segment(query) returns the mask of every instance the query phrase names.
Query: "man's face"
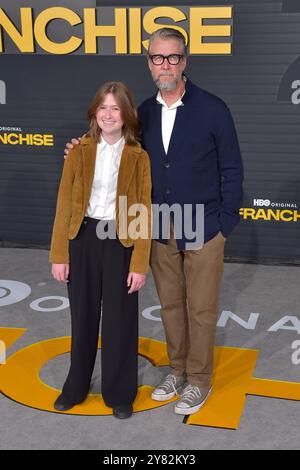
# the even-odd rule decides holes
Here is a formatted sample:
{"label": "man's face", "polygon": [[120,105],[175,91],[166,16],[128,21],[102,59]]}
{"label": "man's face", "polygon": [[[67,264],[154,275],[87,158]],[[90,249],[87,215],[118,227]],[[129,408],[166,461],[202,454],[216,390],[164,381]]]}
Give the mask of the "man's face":
{"label": "man's face", "polygon": [[[183,57],[177,65],[171,65],[166,58],[161,65],[154,65],[149,57],[148,63],[154,82],[160,90],[170,91],[176,89],[181,80],[183,72],[186,66],[186,57]],[[182,55],[183,53],[181,43],[175,39],[165,39],[157,38],[152,42],[149,55],[157,55],[168,56],[174,54]]]}

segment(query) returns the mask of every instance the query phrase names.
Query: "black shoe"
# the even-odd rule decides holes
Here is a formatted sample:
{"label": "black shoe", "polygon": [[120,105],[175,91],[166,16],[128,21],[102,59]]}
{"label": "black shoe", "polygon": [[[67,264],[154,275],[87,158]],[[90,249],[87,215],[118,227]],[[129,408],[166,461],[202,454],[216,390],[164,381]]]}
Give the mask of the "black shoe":
{"label": "black shoe", "polygon": [[60,411],[66,411],[74,407],[75,405],[76,404],[71,404],[66,401],[63,397],[64,396],[60,395],[55,402],[54,405],[55,410]]}
{"label": "black shoe", "polygon": [[133,409],[132,405],[122,405],[118,406],[114,406],[113,409],[113,416],[119,419],[127,419],[131,417],[133,413]]}

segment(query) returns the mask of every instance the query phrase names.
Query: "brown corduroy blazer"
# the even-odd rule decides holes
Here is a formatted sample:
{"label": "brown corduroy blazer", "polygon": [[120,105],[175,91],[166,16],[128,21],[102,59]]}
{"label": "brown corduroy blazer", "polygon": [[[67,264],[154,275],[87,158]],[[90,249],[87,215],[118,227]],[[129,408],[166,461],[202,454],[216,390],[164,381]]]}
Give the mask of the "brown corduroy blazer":
{"label": "brown corduroy blazer", "polygon": [[[150,163],[148,155],[139,144],[133,146],[125,144],[121,159],[118,178],[116,204],[116,226],[119,239],[125,247],[133,246],[130,267],[130,272],[147,273],[149,266],[149,260],[151,245],[151,180]],[[97,144],[87,135],[69,153],[65,161],[58,194],[56,213],[53,229],[49,259],[51,263],[69,263],[69,240],[75,239],[86,213],[90,197],[93,181],[95,168]],[[147,238],[130,237],[132,232],[123,237],[121,233],[126,233],[129,225],[137,216],[128,216],[128,210],[132,204],[143,204],[147,209],[147,219],[146,224]],[[119,204],[119,196],[127,196],[127,207]],[[145,216],[142,220],[145,226]],[[120,235],[120,226],[123,228]]]}

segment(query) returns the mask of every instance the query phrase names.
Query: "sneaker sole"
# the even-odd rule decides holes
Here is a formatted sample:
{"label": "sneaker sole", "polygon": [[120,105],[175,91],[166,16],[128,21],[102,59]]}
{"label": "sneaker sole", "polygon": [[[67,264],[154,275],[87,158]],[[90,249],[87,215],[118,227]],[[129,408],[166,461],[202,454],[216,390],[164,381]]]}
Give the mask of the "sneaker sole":
{"label": "sneaker sole", "polygon": [[187,409],[177,408],[179,407],[175,406],[174,411],[176,414],[185,415],[189,415],[197,413],[204,405],[208,399],[212,392],[212,388],[211,388],[208,393],[206,397],[201,404]]}
{"label": "sneaker sole", "polygon": [[[162,401],[167,401],[173,398],[176,394],[175,392],[172,392],[168,394],[163,395],[161,394],[155,394],[154,391],[151,395],[151,398],[155,401],[159,401],[164,402]],[[179,396],[178,397],[179,399]]]}

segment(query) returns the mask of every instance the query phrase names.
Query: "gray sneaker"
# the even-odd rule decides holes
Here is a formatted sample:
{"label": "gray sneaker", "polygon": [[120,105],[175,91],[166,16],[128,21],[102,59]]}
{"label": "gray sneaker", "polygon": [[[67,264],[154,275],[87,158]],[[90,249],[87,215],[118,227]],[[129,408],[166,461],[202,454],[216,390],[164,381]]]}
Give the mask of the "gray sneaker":
{"label": "gray sneaker", "polygon": [[205,403],[212,391],[212,386],[200,388],[198,386],[188,385],[183,391],[180,399],[177,403],[174,409],[176,414],[187,415],[193,414],[199,411],[200,409]]}
{"label": "gray sneaker", "polygon": [[174,397],[182,388],[186,381],[186,377],[178,377],[170,373],[159,386],[152,392],[151,397],[153,400],[160,401],[166,401]]}

